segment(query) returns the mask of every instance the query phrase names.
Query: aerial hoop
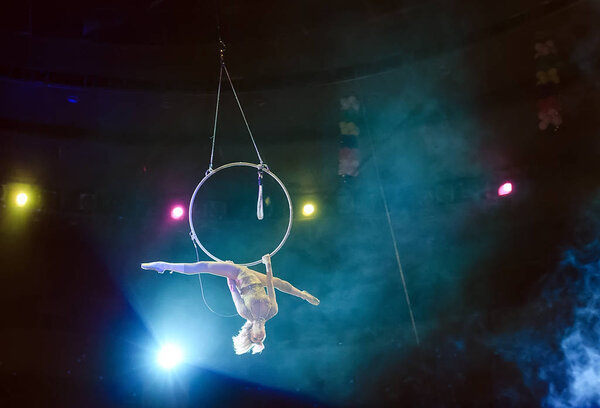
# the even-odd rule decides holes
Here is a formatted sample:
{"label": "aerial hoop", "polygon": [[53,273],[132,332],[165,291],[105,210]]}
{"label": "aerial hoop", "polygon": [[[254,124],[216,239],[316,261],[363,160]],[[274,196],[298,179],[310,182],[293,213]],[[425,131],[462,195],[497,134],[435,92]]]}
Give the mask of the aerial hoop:
{"label": "aerial hoop", "polygon": [[[271,172],[265,164],[256,164],[245,162],[233,162],[221,166],[215,169],[209,169],[206,173],[205,177],[201,180],[194,191],[190,201],[188,213],[188,218],[191,232],[190,235],[194,243],[200,247],[204,253],[212,259],[219,262],[225,262],[215,256],[205,248],[198,238],[195,231],[193,223],[193,203],[194,205],[196,195],[204,183],[215,174],[222,170],[233,167],[249,167],[257,169],[258,171],[269,175],[277,182],[283,191],[287,199],[289,207],[289,220],[286,232],[283,238],[279,244],[270,254],[271,257],[278,252],[284,244],[289,236],[293,221],[293,213],[292,202],[288,191],[283,183],[275,174]],[[262,263],[262,257],[261,259],[247,263],[235,263],[244,266],[253,266]]]}

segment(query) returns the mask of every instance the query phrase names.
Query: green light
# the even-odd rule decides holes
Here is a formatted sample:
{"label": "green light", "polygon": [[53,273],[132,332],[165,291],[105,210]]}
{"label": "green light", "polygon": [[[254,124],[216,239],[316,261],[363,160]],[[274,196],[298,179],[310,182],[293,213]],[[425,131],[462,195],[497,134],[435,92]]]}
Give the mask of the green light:
{"label": "green light", "polygon": [[16,202],[17,206],[21,207],[25,206],[28,200],[28,197],[26,193],[22,192],[16,195]]}
{"label": "green light", "polygon": [[303,210],[302,211],[303,215],[307,217],[313,215],[315,211],[315,207],[312,203],[308,203],[303,206]]}

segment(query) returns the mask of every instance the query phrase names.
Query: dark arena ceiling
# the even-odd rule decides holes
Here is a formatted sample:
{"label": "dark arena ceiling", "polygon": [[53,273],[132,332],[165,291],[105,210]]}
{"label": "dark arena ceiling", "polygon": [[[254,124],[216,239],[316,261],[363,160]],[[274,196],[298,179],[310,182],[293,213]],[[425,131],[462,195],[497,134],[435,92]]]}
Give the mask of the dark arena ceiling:
{"label": "dark arena ceiling", "polygon": [[[286,3],[273,1],[233,1],[224,3],[188,1],[114,2],[31,2],[15,2],[2,14],[2,29],[7,35],[4,40],[3,72],[8,75],[29,75],[52,82],[146,89],[206,90],[214,88],[214,66],[219,24],[222,37],[229,47],[231,63],[237,77],[249,89],[267,89],[290,85],[320,84],[350,79],[395,68],[402,63],[471,44],[567,8],[578,2],[573,0],[552,1],[543,3],[534,0],[497,2],[492,5],[474,1],[457,2],[438,0],[401,2],[387,1],[315,1]],[[119,67],[106,63],[110,57],[120,59]],[[36,52],[38,47],[46,50],[44,54]]]}
{"label": "dark arena ceiling", "polygon": [[[596,0],[356,0],[248,1],[234,0],[72,1],[9,0],[0,3],[0,373],[0,406],[231,406],[600,407],[598,299],[600,277],[600,3]],[[217,95],[219,34],[226,45],[225,61],[262,158],[288,189],[294,209],[291,237],[273,258],[273,274],[320,298],[318,307],[277,291],[279,314],[267,323],[266,349],[259,355],[234,355],[231,340],[244,322],[239,316],[227,320],[211,312],[235,313],[225,280],[207,275],[202,292],[196,277],[140,270],[140,263],[151,261],[195,262],[186,211],[192,193],[209,167]],[[257,172],[238,168],[213,175],[192,207],[197,233],[207,246],[233,262],[258,257],[279,242],[288,220],[287,199],[273,180],[265,176],[264,221],[255,220]],[[222,82],[213,165],[258,159],[228,83]],[[184,349],[185,363],[168,373],[157,367],[155,353],[165,342],[176,342]],[[182,206],[182,220],[171,219],[170,210]],[[303,215],[304,204],[313,203],[315,214]]]}
{"label": "dark arena ceiling", "polygon": [[[331,85],[360,84],[365,92],[376,93],[389,87],[389,79],[405,68],[409,70],[417,63],[430,64],[437,71],[425,81],[455,85],[454,97],[492,101],[507,100],[507,88],[521,87],[529,81],[532,67],[523,63],[506,66],[501,55],[483,47],[498,47],[524,60],[523,50],[509,45],[509,41],[519,41],[515,32],[531,36],[536,25],[547,25],[560,11],[568,13],[578,2],[573,0],[496,2],[492,5],[476,1],[434,1],[404,2],[382,1],[302,2],[219,2],[167,1],[139,2],[9,2],[1,16],[0,78],[16,80],[34,93],[22,109],[14,99],[0,115],[11,126],[20,122],[66,126],[57,132],[64,135],[81,135],[107,128],[110,137],[130,141],[143,141],[161,137],[162,131],[173,133],[171,140],[196,138],[201,123],[211,115],[218,70],[217,45],[217,24],[227,45],[226,60],[239,92],[251,92],[246,101],[251,107],[282,106],[277,91],[284,92],[292,105],[283,109],[301,112],[308,106],[302,98]],[[94,111],[108,113],[90,118],[80,114],[63,117],[59,111],[52,118],[42,117],[47,110],[68,98],[70,86],[80,89],[80,94],[74,95]],[[464,86],[464,76],[471,74],[460,63],[443,57],[464,51],[485,75],[474,75],[473,85]],[[584,36],[586,24],[576,23],[581,29],[571,31],[570,37]],[[8,94],[19,91],[11,81],[2,85]],[[256,118],[281,119],[283,115],[266,113]],[[272,133],[285,133],[285,126],[277,129],[269,124]],[[99,116],[111,116],[111,121],[98,121]],[[316,134],[312,131],[299,136],[303,139]],[[188,126],[173,127],[174,121]],[[483,76],[498,78],[493,83]],[[143,125],[136,117],[144,117]]]}

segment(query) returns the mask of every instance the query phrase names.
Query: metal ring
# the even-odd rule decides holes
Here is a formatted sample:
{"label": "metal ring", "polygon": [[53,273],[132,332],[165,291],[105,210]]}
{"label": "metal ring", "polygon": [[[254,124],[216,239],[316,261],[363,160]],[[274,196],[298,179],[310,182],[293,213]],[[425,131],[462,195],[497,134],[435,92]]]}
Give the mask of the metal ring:
{"label": "metal ring", "polygon": [[[208,251],[199,240],[196,234],[193,223],[193,205],[197,193],[205,182],[212,176],[222,170],[232,167],[251,167],[261,171],[271,176],[280,186],[285,194],[288,201],[289,209],[289,220],[286,232],[282,240],[276,248],[270,254],[271,257],[278,252],[286,241],[290,233],[293,221],[293,213],[292,202],[289,193],[282,181],[263,164],[256,164],[245,162],[233,162],[221,166],[208,172],[205,176],[199,183],[193,193],[190,202],[188,213],[188,217],[191,233],[192,240],[202,249],[202,251],[212,259],[219,262],[225,262],[218,258]],[[256,261],[247,263],[238,263],[238,265],[247,266],[253,266],[262,262],[262,259]]]}

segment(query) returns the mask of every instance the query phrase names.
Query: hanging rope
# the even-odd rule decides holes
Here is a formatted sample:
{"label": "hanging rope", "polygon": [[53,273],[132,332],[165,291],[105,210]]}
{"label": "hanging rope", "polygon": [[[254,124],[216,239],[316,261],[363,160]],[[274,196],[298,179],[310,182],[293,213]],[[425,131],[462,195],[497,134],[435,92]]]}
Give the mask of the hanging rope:
{"label": "hanging rope", "polygon": [[383,203],[390,234],[394,249],[395,257],[400,276],[403,289],[409,313],[416,344],[419,345],[420,343],[419,337],[408,291],[405,277],[401,263],[396,236],[394,231],[386,195],[383,186],[380,175],[379,167],[377,163],[377,158],[369,123],[364,106],[361,111],[369,139],[376,175],[380,193]]}

